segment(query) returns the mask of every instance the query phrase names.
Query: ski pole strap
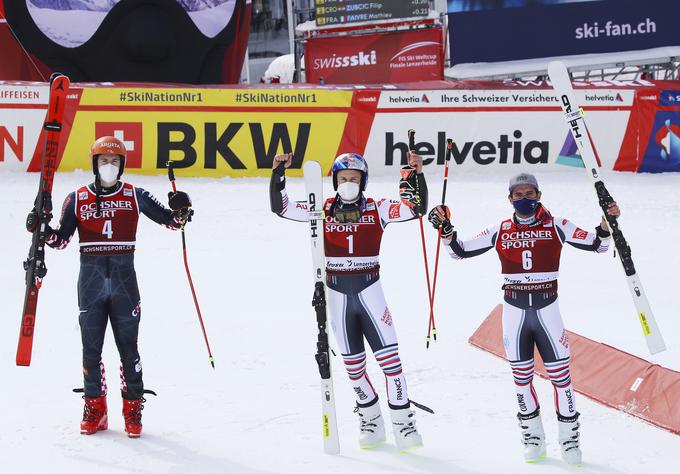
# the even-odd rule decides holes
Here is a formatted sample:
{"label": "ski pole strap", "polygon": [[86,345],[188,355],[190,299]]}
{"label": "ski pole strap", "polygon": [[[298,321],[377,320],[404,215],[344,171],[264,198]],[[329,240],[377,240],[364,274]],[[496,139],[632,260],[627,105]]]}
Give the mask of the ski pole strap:
{"label": "ski pole strap", "polygon": [[172,160],[168,160],[166,166],[167,164],[168,172],[168,176],[172,186],[173,191],[177,193],[177,189],[175,183],[174,164]]}
{"label": "ski pole strap", "polygon": [[415,407],[420,409],[424,411],[429,413],[434,414],[434,411],[430,408],[411,399],[409,399],[409,402],[415,406]]}

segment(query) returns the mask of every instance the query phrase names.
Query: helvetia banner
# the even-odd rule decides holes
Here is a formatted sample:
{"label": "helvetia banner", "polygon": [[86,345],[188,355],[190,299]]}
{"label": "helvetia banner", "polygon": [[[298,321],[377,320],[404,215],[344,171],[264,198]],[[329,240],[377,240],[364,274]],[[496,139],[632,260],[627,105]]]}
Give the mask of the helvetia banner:
{"label": "helvetia banner", "polygon": [[680,2],[672,0],[521,0],[491,2],[461,0],[448,0],[448,11],[452,64],[483,62],[494,62],[584,54],[622,52],[680,45],[680,37],[677,33],[677,19],[680,15]]}
{"label": "helvetia banner", "polygon": [[305,59],[307,82],[311,83],[342,84],[371,83],[401,83],[431,80],[439,80],[443,78],[443,47],[442,30],[437,28],[426,29],[377,34],[323,38],[312,38],[305,44]]}

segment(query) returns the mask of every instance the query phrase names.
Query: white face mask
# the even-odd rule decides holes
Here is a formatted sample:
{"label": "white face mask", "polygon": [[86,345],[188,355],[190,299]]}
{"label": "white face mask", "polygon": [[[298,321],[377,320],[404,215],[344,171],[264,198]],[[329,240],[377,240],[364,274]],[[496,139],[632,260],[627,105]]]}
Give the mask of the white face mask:
{"label": "white face mask", "polygon": [[359,196],[360,190],[360,186],[358,183],[350,182],[344,182],[338,185],[337,191],[343,201],[350,203],[355,201]]}
{"label": "white face mask", "polygon": [[118,174],[120,168],[111,163],[107,163],[107,164],[99,166],[98,170],[101,182],[105,187],[109,187],[117,182]]}

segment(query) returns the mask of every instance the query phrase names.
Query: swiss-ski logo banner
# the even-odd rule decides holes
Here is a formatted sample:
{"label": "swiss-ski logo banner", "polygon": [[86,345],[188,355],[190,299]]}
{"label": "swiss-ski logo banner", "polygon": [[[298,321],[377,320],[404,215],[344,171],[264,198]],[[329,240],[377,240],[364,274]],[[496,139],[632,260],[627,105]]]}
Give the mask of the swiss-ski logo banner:
{"label": "swiss-ski logo banner", "polygon": [[427,29],[355,36],[348,36],[329,38],[312,38],[305,45],[305,57],[307,82],[312,83],[341,84],[370,83],[398,83],[431,80],[439,80],[443,78],[443,42],[441,29]]}

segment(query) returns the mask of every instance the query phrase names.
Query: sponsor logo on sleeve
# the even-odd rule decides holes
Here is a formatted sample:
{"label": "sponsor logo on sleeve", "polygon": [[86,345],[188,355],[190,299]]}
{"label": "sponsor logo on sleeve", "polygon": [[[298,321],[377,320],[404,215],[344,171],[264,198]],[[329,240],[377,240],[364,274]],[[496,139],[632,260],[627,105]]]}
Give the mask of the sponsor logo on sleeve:
{"label": "sponsor logo on sleeve", "polygon": [[87,192],[84,191],[79,193],[79,200],[86,200],[87,198]]}
{"label": "sponsor logo on sleeve", "polygon": [[123,191],[123,195],[127,197],[132,197],[132,189],[126,188],[124,188]]}
{"label": "sponsor logo on sleeve", "polygon": [[[511,228],[511,223],[509,222],[504,222],[502,226],[502,230],[507,230]],[[479,234],[482,235],[484,234]]]}
{"label": "sponsor logo on sleeve", "polygon": [[573,236],[573,238],[576,239],[581,240],[585,240],[588,234],[587,231],[578,228],[574,231]]}
{"label": "sponsor logo on sleeve", "polygon": [[389,218],[392,219],[398,219],[400,216],[400,204],[391,204],[389,208]]}
{"label": "sponsor logo on sleeve", "polygon": [[386,308],[384,313],[381,319],[386,325],[391,326],[392,326],[392,318],[388,308]]}

